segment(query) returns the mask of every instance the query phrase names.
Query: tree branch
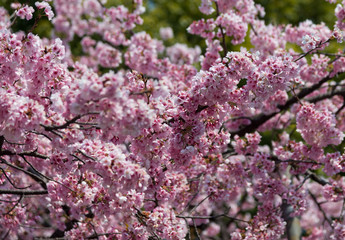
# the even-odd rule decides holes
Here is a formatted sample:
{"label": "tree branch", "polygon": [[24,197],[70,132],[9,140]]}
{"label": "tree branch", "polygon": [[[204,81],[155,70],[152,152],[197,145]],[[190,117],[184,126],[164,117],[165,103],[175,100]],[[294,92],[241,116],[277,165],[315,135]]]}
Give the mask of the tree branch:
{"label": "tree branch", "polygon": [[37,175],[22,168],[12,164],[8,162],[4,159],[0,158],[1,162],[0,163],[3,163],[8,166],[23,172],[31,177],[36,181],[42,185],[46,188],[46,184],[44,180]]}
{"label": "tree branch", "polygon": [[18,199],[11,209],[9,210],[5,213],[2,215],[7,215],[8,214],[16,208],[17,205],[18,207],[18,204],[22,201],[23,197],[23,195],[20,195],[19,199]]}
{"label": "tree branch", "polygon": [[331,91],[327,93],[317,96],[307,99],[307,101],[311,103],[315,103],[322,100],[331,98],[332,97],[337,95],[344,96],[345,96],[345,88],[340,90]]}
{"label": "tree branch", "polygon": [[4,169],[0,167],[0,169],[3,173],[5,177],[9,182],[15,189],[26,189],[31,187],[31,185],[30,185],[26,187],[17,187],[11,180],[7,175]]}
{"label": "tree branch", "polygon": [[183,216],[179,215],[175,216],[178,218],[187,219],[214,219],[222,217],[224,217],[234,221],[238,221],[247,223],[249,222],[241,219],[240,219],[229,216],[225,214],[218,214],[220,215],[210,216]]}
{"label": "tree branch", "polygon": [[[218,25],[218,26],[220,29],[222,37],[222,45],[224,53],[224,57],[226,56],[228,51],[227,48],[225,38],[225,34],[223,29],[221,25]],[[220,15],[218,3],[215,0],[216,10],[217,18]]]}
{"label": "tree branch", "polygon": [[19,195],[43,195],[48,194],[48,191],[46,190],[16,190],[4,189],[0,189],[0,194],[4,194]]}
{"label": "tree branch", "polygon": [[319,48],[324,44],[328,43],[331,39],[329,39],[325,41],[324,42],[320,41],[317,46],[316,46],[312,49],[311,49],[305,53],[304,52],[301,56],[294,60],[294,62],[296,62],[303,58],[313,51]]}
{"label": "tree branch", "polygon": [[70,125],[74,123],[77,123],[77,119],[78,120],[84,116],[88,115],[92,115],[99,114],[98,112],[90,112],[88,113],[87,113],[75,116],[75,117],[69,120],[65,120],[67,121],[63,124],[61,125],[53,125],[51,126],[40,124],[46,131],[52,131],[61,129],[65,129],[66,128]]}
{"label": "tree branch", "polygon": [[243,128],[237,131],[231,132],[231,136],[238,135],[241,137],[245,135],[245,133],[253,132],[254,131],[267,121],[274,117],[277,114],[281,112],[286,110],[294,104],[298,102],[299,99],[303,99],[304,97],[308,95],[322,86],[322,84],[323,84],[331,79],[329,74],[327,77],[323,78],[320,82],[315,84],[310,87],[301,89],[301,90],[297,95],[293,96],[289,99],[287,101],[284,105],[279,105],[277,106],[279,110],[278,112],[272,113],[268,115],[262,114],[260,114],[251,119],[251,123]]}
{"label": "tree branch", "polygon": [[2,151],[2,147],[5,139],[4,136],[0,136],[0,153]]}
{"label": "tree branch", "polygon": [[322,214],[323,214],[324,220],[328,222],[330,226],[332,226],[332,222],[331,221],[327,216],[325,212],[322,208],[320,204],[317,200],[316,196],[309,190],[308,189],[309,194],[315,203]]}

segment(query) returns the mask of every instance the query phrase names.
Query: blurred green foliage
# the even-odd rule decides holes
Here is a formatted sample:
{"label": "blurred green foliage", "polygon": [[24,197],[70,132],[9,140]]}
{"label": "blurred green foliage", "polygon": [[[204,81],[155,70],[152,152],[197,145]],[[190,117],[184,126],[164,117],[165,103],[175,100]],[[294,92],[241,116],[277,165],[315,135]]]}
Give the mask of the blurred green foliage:
{"label": "blurred green foliage", "polygon": [[[147,31],[152,37],[160,39],[159,30],[162,27],[172,27],[174,34],[174,38],[166,41],[166,45],[171,45],[177,42],[184,43],[190,46],[200,45],[203,50],[205,46],[204,40],[197,36],[188,34],[186,30],[189,25],[195,20],[210,17],[203,14],[199,11],[200,0],[144,0],[146,11],[142,16],[144,20],[144,24],[136,27],[135,31]],[[335,20],[334,12],[335,4],[331,4],[323,0],[255,0],[256,3],[260,4],[265,8],[266,14],[264,18],[266,23],[281,24],[291,24],[296,25],[300,22],[309,19],[316,23],[325,22],[331,29],[334,24]],[[43,37],[49,37],[51,33],[52,25],[46,17],[42,17],[33,32]],[[35,23],[34,19],[29,21],[17,19],[13,27],[14,31],[22,30],[26,32],[30,31]],[[10,14],[14,12],[10,7],[10,3],[17,2],[34,6],[35,0],[0,0],[0,5],[6,8]],[[134,8],[132,0],[108,0],[106,6],[109,7],[123,4],[131,10]],[[239,50],[236,46],[229,46],[229,50]],[[249,40],[247,37],[245,46],[250,48]],[[37,18],[37,11],[35,15]],[[214,18],[215,12],[212,16]]]}
{"label": "blurred green foliage", "polygon": [[188,34],[186,29],[194,20],[198,20],[206,16],[199,11],[200,0],[187,1],[185,0],[151,0],[146,2],[147,10],[143,16],[144,21],[144,25],[140,26],[138,29],[145,31],[150,33],[153,37],[160,38],[159,33],[159,29],[162,27],[172,27],[174,34],[174,39],[169,40],[167,43],[169,45],[178,42],[186,43],[190,46],[200,45],[204,45],[204,41],[201,37],[194,35]]}
{"label": "blurred green foliage", "polygon": [[[145,24],[137,28],[148,32],[153,36],[159,38],[159,28],[169,26],[173,29],[175,36],[174,41],[188,43],[188,45],[193,46],[196,44],[200,44],[201,39],[197,36],[191,35],[186,32],[186,28],[195,20],[208,17],[200,12],[198,8],[200,4],[200,0],[191,1],[181,0],[177,0],[173,1],[169,0],[146,0],[147,11],[143,16]],[[334,15],[334,9],[337,4],[331,4],[323,0],[256,0],[255,2],[263,6],[266,12],[264,19],[266,23],[279,24],[289,24],[298,25],[298,23],[309,19],[315,23],[325,22],[328,27],[332,28],[336,19]]]}
{"label": "blurred green foliage", "polygon": [[[13,25],[12,26],[13,31],[16,32],[21,30],[27,33],[32,31],[34,33],[42,37],[50,37],[51,35],[51,31],[53,27],[53,25],[43,13],[43,10],[37,11],[36,12],[36,8],[32,19],[28,21],[17,18]],[[11,16],[15,10],[10,7],[11,3],[20,3],[24,5],[35,6],[35,2],[38,0],[0,0],[0,6],[4,7],[8,12]],[[40,21],[35,22],[39,15],[42,17],[38,20]]]}
{"label": "blurred green foliage", "polygon": [[331,4],[323,0],[263,0],[256,0],[255,2],[265,7],[266,15],[264,19],[266,23],[281,24],[289,24],[298,25],[298,23],[304,21],[308,19],[315,23],[319,23],[324,22],[328,27],[332,28],[336,19],[334,15],[334,11],[336,4]]}

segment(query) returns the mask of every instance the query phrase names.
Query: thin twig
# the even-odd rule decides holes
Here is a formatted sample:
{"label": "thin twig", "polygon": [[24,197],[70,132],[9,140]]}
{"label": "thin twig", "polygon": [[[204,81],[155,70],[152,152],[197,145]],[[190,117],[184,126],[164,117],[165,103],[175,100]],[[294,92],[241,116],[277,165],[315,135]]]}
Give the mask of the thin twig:
{"label": "thin twig", "polygon": [[319,163],[315,161],[309,160],[292,160],[294,159],[282,160],[279,159],[275,156],[271,156],[269,159],[275,162],[282,163],[302,163],[309,164],[320,165],[324,165],[321,163]]}
{"label": "thin twig", "polygon": [[91,156],[90,156],[79,149],[76,151],[80,153],[85,157],[88,158],[96,162],[99,161],[97,159]]}
{"label": "thin twig", "polygon": [[[220,29],[222,37],[222,45],[224,52],[224,57],[226,56],[228,51],[227,48],[225,38],[225,34],[223,29],[220,23],[218,26]],[[216,10],[217,18],[220,15],[218,3],[215,0]]]}
{"label": "thin twig", "polygon": [[[4,159],[0,158],[0,159],[2,162],[0,163],[3,163],[9,166],[25,173],[32,177],[32,178],[38,182],[44,184],[42,185],[46,186],[46,182],[36,174],[30,172],[24,169],[12,164],[8,162]],[[75,193],[76,193],[74,190],[62,183],[56,180],[41,173],[33,168],[34,170],[35,171],[41,176],[62,186],[66,188]]]}
{"label": "thin twig", "polygon": [[[182,212],[179,213],[179,215],[186,211],[192,202],[197,196],[199,193],[200,184],[199,182],[198,188],[196,192],[193,196],[189,201],[185,207],[182,211]],[[199,178],[203,176],[203,173],[201,173],[201,174],[196,177]]]}
{"label": "thin twig", "polygon": [[2,239],[3,240],[7,239],[8,236],[10,232],[10,230],[8,230],[5,235]]}
{"label": "thin twig", "polygon": [[179,215],[175,216],[178,218],[187,219],[214,219],[224,217],[234,221],[238,221],[247,223],[249,222],[241,219],[240,219],[229,216],[226,214],[218,214],[220,215],[210,216],[183,216]]}
{"label": "thin twig", "polygon": [[328,222],[331,227],[332,225],[332,223],[330,219],[329,219],[319,203],[318,202],[316,196],[313,194],[312,193],[310,190],[308,190],[309,194],[315,203],[322,214],[323,214],[324,220]]}
{"label": "thin twig", "polygon": [[345,199],[343,200],[342,209],[339,217],[340,221],[343,221],[344,217],[345,203]]}
{"label": "thin twig", "polygon": [[31,131],[29,132],[33,133],[37,135],[41,135],[47,138],[48,140],[53,141],[51,137],[50,137],[46,134],[35,131]]}
{"label": "thin twig", "polygon": [[24,196],[25,195],[20,195],[19,199],[16,201],[16,205],[15,203],[14,205],[10,210],[3,214],[3,215],[7,215],[8,214],[15,209],[16,206],[20,203]]}
{"label": "thin twig", "polygon": [[196,234],[198,238],[198,240],[201,240],[201,236],[199,235],[198,228],[197,227],[194,219],[192,219],[193,225],[195,229]]}
{"label": "thin twig", "polygon": [[188,231],[187,235],[188,239],[191,239],[191,231],[187,218],[184,218],[184,220],[186,224]]}
{"label": "thin twig", "polygon": [[330,40],[330,39],[327,40],[323,42],[321,41],[320,40],[319,44],[312,49],[311,49],[305,53],[301,55],[301,56],[294,60],[294,62],[296,62],[303,58],[313,51],[319,48],[324,44],[328,43]]}
{"label": "thin twig", "polygon": [[84,165],[85,163],[86,162],[74,154],[69,154],[75,158],[79,161],[83,163]]}
{"label": "thin twig", "polygon": [[300,185],[295,189],[296,192],[303,186],[306,181],[310,178],[310,174],[307,174]]}
{"label": "thin twig", "polygon": [[93,115],[100,114],[97,112],[90,112],[88,113],[87,113],[75,116],[75,117],[69,120],[65,120],[67,121],[63,124],[61,125],[53,125],[51,126],[40,124],[46,131],[51,131],[55,130],[64,129],[68,127],[72,124],[78,122],[76,121],[83,117],[87,115]]}
{"label": "thin twig", "polygon": [[9,182],[15,189],[26,189],[31,187],[31,185],[30,185],[26,187],[19,187],[15,186],[15,185],[7,175],[4,169],[0,167],[0,169],[3,173],[5,177]]}
{"label": "thin twig", "polygon": [[1,135],[0,138],[0,153],[2,151],[2,147],[5,139],[4,136]]}
{"label": "thin twig", "polygon": [[343,102],[344,101],[342,105],[335,113],[335,115],[337,115],[344,109],[345,105],[345,96],[344,98]]}
{"label": "thin twig", "polygon": [[45,184],[44,180],[35,174],[28,171],[22,168],[12,164],[8,162],[4,159],[0,158],[1,162],[0,163],[3,163],[8,166],[18,170],[25,173],[26,174],[33,178],[33,179],[39,183]]}
{"label": "thin twig", "polygon": [[189,213],[193,213],[196,209],[198,207],[207,199],[214,194],[212,193],[211,193],[202,200],[195,206],[193,208]]}
{"label": "thin twig", "polygon": [[257,37],[258,35],[258,34],[255,29],[253,25],[252,24],[251,22],[250,24],[249,24],[252,30]]}

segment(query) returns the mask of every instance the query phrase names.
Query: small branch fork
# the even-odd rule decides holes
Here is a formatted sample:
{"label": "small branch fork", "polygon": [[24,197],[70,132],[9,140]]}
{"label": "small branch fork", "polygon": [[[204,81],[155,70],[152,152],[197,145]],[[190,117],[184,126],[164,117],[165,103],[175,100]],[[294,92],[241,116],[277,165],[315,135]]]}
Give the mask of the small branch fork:
{"label": "small branch fork", "polygon": [[332,226],[332,222],[327,216],[325,212],[322,208],[320,204],[317,200],[316,196],[310,191],[308,189],[308,192],[314,202],[317,206],[320,211],[323,215],[325,221],[327,221],[327,223],[331,226]]}
{"label": "small branch fork", "polygon": [[3,173],[5,177],[12,186],[16,189],[26,189],[31,187],[31,185],[30,185],[26,187],[17,187],[12,181],[9,177],[4,169],[0,167],[0,169]]}
{"label": "small branch fork", "polygon": [[2,163],[10,167],[20,171],[26,174],[32,178],[36,181],[44,186],[45,186],[45,181],[40,177],[36,174],[22,168],[12,164],[8,162],[4,159],[0,158],[1,163]]}
{"label": "small branch fork", "polygon": [[[41,154],[37,152],[37,149],[33,151],[28,151],[20,153],[15,153],[8,150],[1,150],[0,148],[0,156],[11,156],[15,155],[19,156],[30,166],[33,171],[26,170],[11,163],[0,157],[0,164],[4,164],[8,166],[9,167],[13,168],[26,174],[32,178],[42,186],[45,190],[47,189],[46,182],[44,179],[55,182],[59,184],[73,192],[76,192],[69,187],[57,181],[52,178],[45,175],[38,171],[26,158],[26,156],[35,157],[43,159],[48,159],[49,157],[45,155]],[[15,188],[17,188],[12,183],[6,174],[7,173],[4,173],[6,178],[8,179],[11,185]],[[33,191],[25,191],[24,195],[29,193]],[[4,171],[1,167],[0,169],[4,172]],[[33,195],[38,195],[36,194],[30,194]],[[0,140],[1,142],[1,138],[0,136]]]}
{"label": "small branch fork", "polygon": [[[14,182],[9,177],[4,169],[0,167],[0,169],[5,177],[9,183],[14,189],[0,189],[0,195],[6,194],[13,195],[20,195],[20,198],[9,212],[10,212],[18,205],[20,200],[25,196],[30,195],[34,196],[37,195],[44,195],[48,194],[46,180],[52,181],[57,183],[68,189],[73,192],[76,192],[69,187],[43,174],[36,169],[26,158],[27,156],[32,157],[43,159],[48,159],[48,156],[40,153],[38,153],[37,149],[33,151],[26,151],[19,153],[13,152],[7,149],[3,149],[3,145],[6,140],[4,136],[0,136],[0,164],[3,164],[9,167],[17,170],[29,176],[37,182],[43,187],[43,190],[26,190],[32,186],[20,187],[16,186]],[[74,123],[78,124],[78,120],[84,116],[88,115],[99,114],[97,113],[91,112],[85,114],[76,116],[70,120],[67,120],[64,124],[60,125],[55,125],[49,126],[41,124],[44,129],[53,133],[59,135],[56,131],[67,128]],[[29,165],[30,169],[27,170],[21,167],[15,165],[9,162],[3,158],[1,156],[15,156],[15,155],[19,156]],[[81,152],[85,157],[85,155]]]}
{"label": "small branch fork", "polygon": [[[16,153],[6,149],[4,150],[2,149],[3,145],[6,140],[4,136],[0,136],[0,156],[12,156],[16,155],[21,157],[30,167],[34,171],[30,171],[23,168],[15,165],[9,162],[2,158],[0,158],[0,164],[4,164],[8,166],[24,173],[32,178],[37,182],[40,183],[44,190],[22,190],[28,188],[32,186],[24,187],[17,187],[11,180],[4,169],[0,168],[8,182],[15,188],[14,190],[8,189],[1,189],[0,194],[25,195],[41,195],[48,194],[46,183],[44,179],[55,182],[59,184],[73,192],[76,192],[69,187],[57,181],[52,178],[45,175],[38,171],[26,158],[26,156],[34,157],[44,159],[48,159],[48,156],[37,152],[37,149],[33,151],[25,151],[20,153]],[[78,115],[70,120],[67,120],[64,124],[60,125],[55,125],[49,126],[41,124],[42,127],[47,131],[60,135],[55,131],[67,128],[74,123],[78,124],[78,120],[84,116],[88,115],[99,114],[96,112],[90,112],[82,115]],[[81,152],[84,156],[86,155]]]}
{"label": "small branch fork", "polygon": [[310,53],[321,47],[323,45],[329,42],[330,42],[331,39],[329,39],[323,42],[321,41],[312,49],[311,49],[305,53],[301,55],[301,56],[294,60],[294,62],[296,62],[308,55]]}
{"label": "small branch fork", "polygon": [[78,120],[87,115],[93,115],[100,114],[97,112],[91,112],[87,113],[75,116],[75,117],[69,120],[65,120],[67,121],[63,124],[61,125],[53,125],[51,126],[40,124],[46,131],[54,131],[68,128],[70,125],[75,123],[78,124],[77,120]]}

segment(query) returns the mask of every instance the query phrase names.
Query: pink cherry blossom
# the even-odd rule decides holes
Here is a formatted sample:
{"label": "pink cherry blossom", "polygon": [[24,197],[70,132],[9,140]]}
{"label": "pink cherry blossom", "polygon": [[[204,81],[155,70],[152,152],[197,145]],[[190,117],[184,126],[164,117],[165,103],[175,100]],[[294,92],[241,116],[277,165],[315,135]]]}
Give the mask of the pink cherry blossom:
{"label": "pink cherry blossom", "polygon": [[25,6],[17,10],[16,11],[16,15],[22,19],[24,19],[28,20],[32,19],[34,11],[34,8],[30,6],[25,5]]}
{"label": "pink cherry blossom", "polygon": [[[159,30],[160,40],[141,30],[146,4],[143,0],[135,0],[127,5],[111,5],[106,0],[36,1],[35,6],[13,3],[7,8],[0,6],[0,239],[143,239],[235,239],[239,240],[268,239],[344,239],[345,164],[344,143],[345,120],[344,87],[345,58],[340,46],[344,36],[345,0],[334,7],[336,20],[333,28],[307,20],[296,25],[267,24],[262,19],[265,13],[263,7],[250,0],[202,0],[199,7],[203,18],[191,21],[187,31],[204,39],[205,47],[175,42],[171,25]],[[34,34],[46,17],[52,22],[51,37],[44,37]],[[30,30],[19,29],[15,21],[24,21],[35,22]],[[76,43],[81,49],[75,57]]]}

